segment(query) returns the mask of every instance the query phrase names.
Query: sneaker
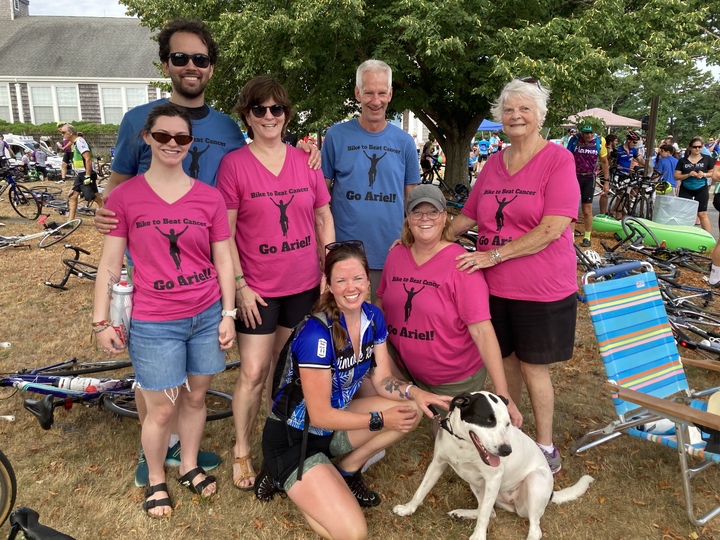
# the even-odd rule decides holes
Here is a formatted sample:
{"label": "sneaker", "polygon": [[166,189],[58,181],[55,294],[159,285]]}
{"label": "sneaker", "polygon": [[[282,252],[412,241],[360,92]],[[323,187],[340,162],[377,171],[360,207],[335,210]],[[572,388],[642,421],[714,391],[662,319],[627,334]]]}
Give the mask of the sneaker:
{"label": "sneaker", "polygon": [[[221,462],[221,458],[219,455],[201,450],[198,454],[197,465],[206,471],[212,470],[218,467]],[[165,465],[171,467],[179,467],[180,463],[181,447],[178,441],[173,447],[169,448],[166,456]]]}
{"label": "sneaker", "polygon": [[136,470],[135,479],[135,485],[138,487],[147,487],[149,483],[149,471],[147,463],[142,448],[141,448],[138,460],[138,465]]}
{"label": "sneaker", "polygon": [[379,505],[381,501],[380,495],[367,487],[363,481],[361,471],[359,470],[350,476],[343,476],[343,478],[361,507],[373,507]]}
{"label": "sneaker", "polygon": [[254,489],[256,498],[262,502],[269,502],[277,493],[284,497],[286,496],[284,491],[274,480],[270,475],[268,470],[264,463],[255,480]]}
{"label": "sneaker", "polygon": [[553,452],[549,453],[541,449],[547,461],[553,476],[557,475],[561,471],[562,467],[561,462],[561,458],[559,452],[557,448],[553,446]]}
{"label": "sneaker", "polygon": [[586,238],[581,242],[580,246],[583,247],[589,247],[591,246],[591,242],[590,239]]}

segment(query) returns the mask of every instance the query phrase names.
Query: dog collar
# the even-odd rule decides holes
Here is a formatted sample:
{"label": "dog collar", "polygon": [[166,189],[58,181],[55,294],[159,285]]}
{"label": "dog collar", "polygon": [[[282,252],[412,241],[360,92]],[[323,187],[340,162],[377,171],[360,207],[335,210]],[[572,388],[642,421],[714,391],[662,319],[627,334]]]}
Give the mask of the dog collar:
{"label": "dog collar", "polygon": [[454,433],[449,423],[449,419],[452,412],[451,410],[446,417],[442,419],[439,419],[439,415],[437,415],[441,427],[451,435],[452,435],[460,440],[466,440]]}

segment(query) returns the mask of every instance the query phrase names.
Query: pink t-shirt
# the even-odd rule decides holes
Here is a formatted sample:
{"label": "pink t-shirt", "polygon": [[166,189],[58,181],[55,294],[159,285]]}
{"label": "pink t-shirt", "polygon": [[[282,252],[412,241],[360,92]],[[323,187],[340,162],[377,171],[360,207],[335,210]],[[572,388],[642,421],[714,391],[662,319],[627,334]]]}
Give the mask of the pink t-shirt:
{"label": "pink t-shirt", "polygon": [[[577,219],[580,196],[573,155],[561,145],[548,143],[517,174],[509,175],[503,161],[506,150],[491,156],[479,176],[461,213],[478,222],[478,251],[486,251],[498,248],[535,228],[544,216],[557,215]],[[483,270],[492,295],[510,299],[544,302],[562,300],[577,291],[576,264],[572,228],[568,227],[559,238],[537,253],[509,260]]]}
{"label": "pink t-shirt", "polygon": [[320,284],[321,275],[316,236],[314,210],[329,204],[330,196],[321,171],[308,168],[308,153],[286,145],[286,158],[280,174],[276,177],[253,155],[249,145],[227,154],[219,167],[217,186],[223,194],[228,208],[237,210],[236,240],[244,275],[250,287],[263,297],[281,297],[306,291]]}
{"label": "pink t-shirt", "polygon": [[385,264],[377,293],[382,300],[382,306],[388,328],[388,337],[412,375],[427,384],[435,385],[459,381],[475,374],[483,365],[479,352],[469,333],[467,325],[490,319],[488,301],[489,293],[482,272],[467,273],[456,271],[454,258],[465,251],[456,243],[444,248],[430,260],[419,266],[415,263],[410,249],[400,245],[391,250]]}
{"label": "pink t-shirt", "polygon": [[221,296],[215,268],[211,261],[211,243],[227,239],[230,235],[225,204],[219,191],[199,181],[195,180],[189,192],[171,205],[155,194],[142,173],[119,185],[109,196],[106,207],[116,213],[119,224],[109,235],[127,238],[129,251],[135,265],[133,273],[134,292],[132,318],[146,321],[169,321],[195,316],[217,301]]}

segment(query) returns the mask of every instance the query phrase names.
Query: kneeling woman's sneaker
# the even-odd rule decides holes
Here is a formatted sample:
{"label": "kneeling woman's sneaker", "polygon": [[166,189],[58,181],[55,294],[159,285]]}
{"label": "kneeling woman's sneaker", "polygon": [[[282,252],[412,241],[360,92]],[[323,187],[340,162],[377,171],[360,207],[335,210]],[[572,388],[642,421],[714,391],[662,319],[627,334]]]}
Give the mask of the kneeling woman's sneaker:
{"label": "kneeling woman's sneaker", "polygon": [[254,490],[257,499],[263,502],[269,502],[278,493],[284,496],[285,494],[284,490],[279,486],[276,483],[270,474],[266,466],[263,464],[260,472],[255,479]]}
{"label": "kneeling woman's sneaker", "polygon": [[371,490],[364,484],[360,470],[349,476],[342,476],[361,507],[373,507],[379,505],[381,501],[380,495],[378,493]]}

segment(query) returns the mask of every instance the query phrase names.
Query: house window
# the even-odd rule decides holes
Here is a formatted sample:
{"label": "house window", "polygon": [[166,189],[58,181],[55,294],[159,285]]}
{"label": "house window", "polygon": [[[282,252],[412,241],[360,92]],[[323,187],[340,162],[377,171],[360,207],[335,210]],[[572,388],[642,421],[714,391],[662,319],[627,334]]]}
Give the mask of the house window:
{"label": "house window", "polygon": [[19,11],[20,9],[19,0],[14,0],[14,9],[15,11]]}
{"label": "house window", "polygon": [[78,108],[77,86],[73,86],[71,87],[56,87],[56,93],[59,118],[64,119],[63,121],[70,121],[79,120],[80,116]]}
{"label": "house window", "polygon": [[101,99],[104,123],[111,124],[120,124],[123,116],[128,110],[134,107],[148,102],[146,87],[103,87],[101,90]]}
{"label": "house window", "polygon": [[55,121],[53,108],[52,87],[42,87],[36,86],[30,88],[31,106],[33,114],[33,123],[37,124],[41,124]]}
{"label": "house window", "polygon": [[0,120],[6,121],[12,123],[10,95],[8,86],[0,86]]}

